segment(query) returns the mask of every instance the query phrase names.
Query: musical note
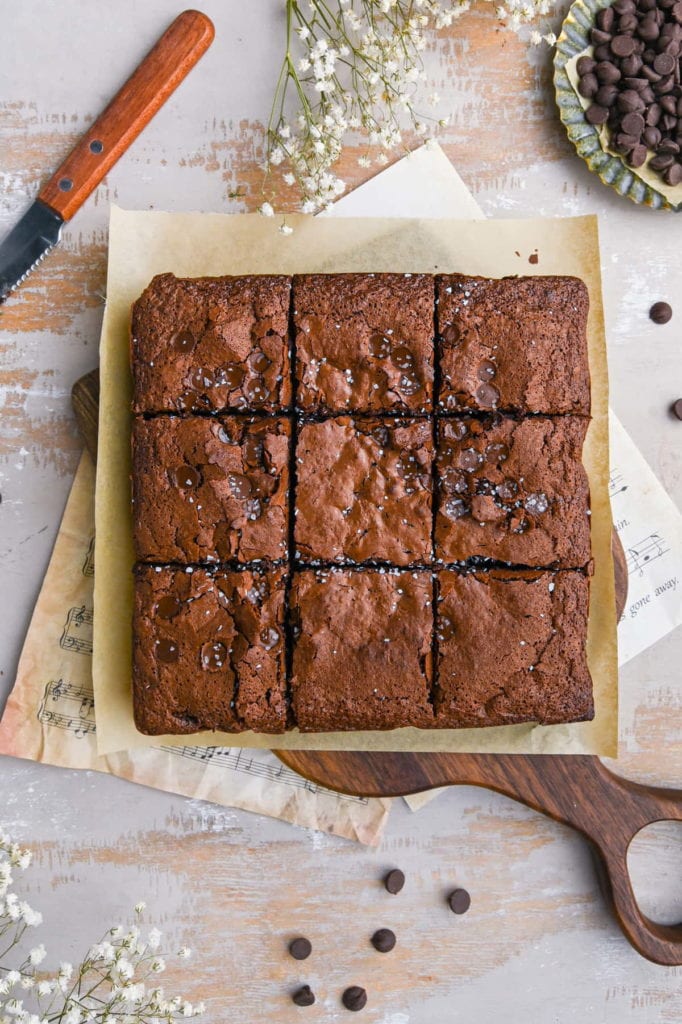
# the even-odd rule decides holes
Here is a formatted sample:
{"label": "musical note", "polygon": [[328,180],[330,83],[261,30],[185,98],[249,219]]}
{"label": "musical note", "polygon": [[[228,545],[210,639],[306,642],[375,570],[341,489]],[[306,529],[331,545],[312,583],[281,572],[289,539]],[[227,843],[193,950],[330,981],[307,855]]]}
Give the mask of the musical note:
{"label": "musical note", "polygon": [[41,723],[73,732],[79,739],[96,732],[94,714],[94,700],[92,690],[66,682],[61,678],[47,683],[38,711],[37,717]]}
{"label": "musical note", "polygon": [[69,608],[67,619],[59,643],[61,648],[68,651],[74,651],[81,654],[91,655],[93,650],[92,633],[93,611],[85,606]]}
{"label": "musical note", "polygon": [[658,533],[654,532],[644,538],[634,546],[629,546],[626,551],[626,560],[629,574],[637,573],[640,577],[644,575],[645,568],[652,562],[668,553],[670,548],[665,546],[666,542]]}
{"label": "musical note", "polygon": [[609,478],[609,497],[612,498],[616,495],[621,493],[627,490],[628,485],[623,483],[624,479],[623,475],[616,469],[612,469]]}
{"label": "musical note", "polygon": [[[320,787],[287,768],[284,764],[266,764],[246,755],[247,748],[234,748],[212,747],[207,748],[188,746],[169,746],[163,745],[158,748],[173,755],[239,772],[258,778],[282,782],[294,788],[314,794],[325,793],[324,789]],[[368,799],[344,794],[336,794],[339,800],[366,805]]]}
{"label": "musical note", "polygon": [[90,540],[82,568],[82,572],[83,576],[88,577],[94,576],[94,557],[95,539],[94,535]]}

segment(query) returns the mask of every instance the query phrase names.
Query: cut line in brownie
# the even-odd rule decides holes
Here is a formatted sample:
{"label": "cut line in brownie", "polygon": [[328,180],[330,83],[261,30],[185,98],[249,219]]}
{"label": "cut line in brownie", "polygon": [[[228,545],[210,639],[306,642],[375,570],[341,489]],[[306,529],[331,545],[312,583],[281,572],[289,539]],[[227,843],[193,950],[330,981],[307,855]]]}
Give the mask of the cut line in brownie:
{"label": "cut line in brownie", "polygon": [[284,276],[259,276],[180,279],[169,273],[155,277],[133,307],[131,329],[131,356],[134,390],[133,409],[135,413],[229,411],[276,412],[288,409],[291,403],[290,343],[288,330],[291,278]]}
{"label": "cut line in brownie", "polygon": [[522,414],[533,413],[590,415],[590,380],[587,339],[588,293],[584,283],[575,277],[537,277],[492,279],[455,274],[436,277],[436,287],[441,376],[439,406],[448,411],[474,410],[485,411],[503,410]]}
{"label": "cut line in brownie", "polygon": [[410,420],[339,417],[321,422],[301,424],[298,429],[296,460],[295,550],[297,559],[351,562],[375,561],[403,565],[430,561],[432,556],[431,474],[433,449],[431,422]]}
{"label": "cut line in brownie", "polygon": [[318,274],[295,276],[293,280],[293,320],[296,342],[297,406],[307,412],[343,413],[348,412],[428,412],[432,410],[434,350],[434,278],[421,274]]}
{"label": "cut line in brownie", "polygon": [[435,694],[435,720],[438,727],[476,727],[534,722],[552,724],[592,720],[594,713],[592,684],[586,657],[589,578],[579,571],[540,572],[503,570],[462,574],[446,570],[438,573],[438,595],[436,616],[437,666]]}
{"label": "cut line in brownie", "polygon": [[427,572],[336,569],[328,572],[302,571],[294,575],[291,591],[291,619],[293,630],[293,671],[291,689],[294,717],[301,731],[385,730],[405,726],[430,727],[434,725],[431,701],[432,669],[432,574]]}
{"label": "cut line in brownie", "polygon": [[164,563],[183,562],[188,563],[269,560],[279,560],[287,556],[290,452],[291,432],[288,419],[251,418],[222,415],[213,418],[167,416],[150,419],[135,418],[133,425],[133,503],[136,557],[141,561]]}
{"label": "cut line in brownie", "polygon": [[456,418],[439,420],[437,446],[436,559],[448,563],[480,558],[526,566],[586,567],[590,559],[589,482],[581,460],[583,444],[589,421],[586,417],[564,416],[551,417],[535,416],[517,420],[494,415],[483,420]]}
{"label": "cut line in brownie", "polygon": [[272,734],[284,732],[287,722],[284,623],[284,596],[287,572],[280,568],[266,571],[157,567],[138,564],[135,569],[135,604],[133,630],[133,688],[135,723],[139,731],[148,735],[195,733],[202,730],[238,732],[248,729]]}

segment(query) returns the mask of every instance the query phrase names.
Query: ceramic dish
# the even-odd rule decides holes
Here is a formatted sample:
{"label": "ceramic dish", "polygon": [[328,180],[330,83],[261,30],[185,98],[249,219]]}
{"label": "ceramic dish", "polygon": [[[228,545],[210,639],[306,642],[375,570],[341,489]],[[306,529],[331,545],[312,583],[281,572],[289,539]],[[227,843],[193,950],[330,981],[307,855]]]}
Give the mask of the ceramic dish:
{"label": "ceramic dish", "polygon": [[590,33],[597,12],[611,5],[612,0],[575,0],[564,21],[556,46],[554,61],[554,84],[560,116],[568,135],[578,154],[601,181],[632,201],[656,209],[678,211],[682,210],[682,201],[674,204],[660,191],[642,179],[620,156],[604,150],[598,130],[587,122],[584,109],[568,75],[566,65],[590,45]]}

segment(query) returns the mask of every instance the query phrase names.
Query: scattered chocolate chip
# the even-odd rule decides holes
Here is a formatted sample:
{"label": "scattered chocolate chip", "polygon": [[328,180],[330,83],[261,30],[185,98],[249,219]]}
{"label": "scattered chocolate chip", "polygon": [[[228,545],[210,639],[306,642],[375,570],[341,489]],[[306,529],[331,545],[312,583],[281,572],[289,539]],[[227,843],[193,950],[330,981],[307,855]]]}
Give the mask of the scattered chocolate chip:
{"label": "scattered chocolate chip", "polygon": [[674,187],[682,183],[682,165],[678,163],[675,163],[666,170],[664,174],[664,180],[669,186]]}
{"label": "scattered chocolate chip", "polygon": [[604,124],[608,120],[609,114],[608,108],[599,106],[598,104],[592,104],[587,110],[585,115],[588,122],[593,125],[597,125]]}
{"label": "scattered chocolate chip", "polygon": [[312,945],[308,939],[304,937],[297,937],[291,941],[288,948],[291,956],[295,959],[301,961],[307,959],[310,955],[312,951]]}
{"label": "scattered chocolate chip", "polygon": [[292,1002],[298,1006],[305,1007],[313,1005],[315,1002],[315,996],[309,985],[303,985],[292,994]]}
{"label": "scattered chocolate chip", "polygon": [[385,928],[380,928],[372,936],[371,940],[372,944],[377,951],[383,953],[389,952],[396,946],[396,936],[392,930]]}
{"label": "scattered chocolate chip", "polygon": [[672,317],[672,308],[667,302],[659,301],[652,305],[649,312],[650,319],[655,323],[661,325],[668,323]]}
{"label": "scattered chocolate chip", "polygon": [[678,420],[682,420],[682,398],[678,399],[672,404],[671,409],[673,413],[677,418]]}
{"label": "scattered chocolate chip", "polygon": [[466,913],[470,906],[471,901],[469,893],[465,889],[459,888],[452,891],[448,897],[448,904],[453,913],[460,915]]}
{"label": "scattered chocolate chip", "polygon": [[356,1012],[361,1010],[366,1006],[367,1000],[367,994],[365,989],[359,986],[350,986],[342,993],[342,1003],[346,1009]]}
{"label": "scattered chocolate chip", "polygon": [[617,35],[610,41],[610,47],[613,54],[619,57],[627,57],[632,54],[635,48],[635,41],[631,36],[625,35]]}
{"label": "scattered chocolate chip", "polygon": [[199,485],[201,481],[200,473],[193,467],[186,465],[177,468],[174,472],[174,479],[175,483],[179,488],[186,489],[193,488]]}
{"label": "scattered chocolate chip", "polygon": [[405,874],[399,869],[391,869],[386,875],[384,879],[384,885],[387,891],[392,894],[397,894],[403,889],[405,882]]}

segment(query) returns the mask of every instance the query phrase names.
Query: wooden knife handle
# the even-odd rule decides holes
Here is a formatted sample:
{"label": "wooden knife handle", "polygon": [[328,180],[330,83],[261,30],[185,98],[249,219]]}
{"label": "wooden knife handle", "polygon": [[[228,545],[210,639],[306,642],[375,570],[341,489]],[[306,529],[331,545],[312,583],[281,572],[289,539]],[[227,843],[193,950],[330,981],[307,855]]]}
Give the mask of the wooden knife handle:
{"label": "wooden knife handle", "polygon": [[103,112],[77,144],[53,176],[40,191],[38,198],[67,220],[72,217],[114,164],[136,138],[209,47],[214,37],[214,27],[210,19],[199,11],[187,10],[178,16]]}

